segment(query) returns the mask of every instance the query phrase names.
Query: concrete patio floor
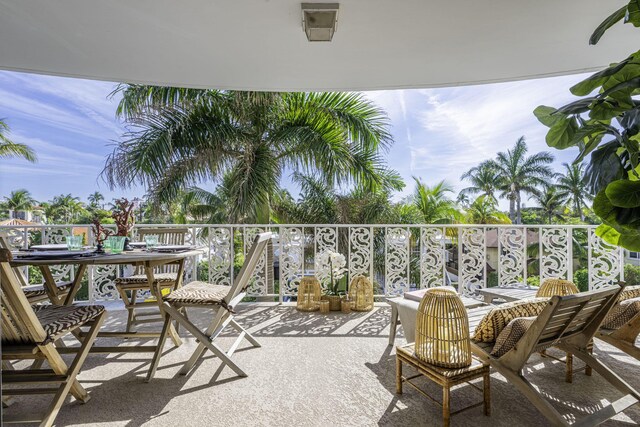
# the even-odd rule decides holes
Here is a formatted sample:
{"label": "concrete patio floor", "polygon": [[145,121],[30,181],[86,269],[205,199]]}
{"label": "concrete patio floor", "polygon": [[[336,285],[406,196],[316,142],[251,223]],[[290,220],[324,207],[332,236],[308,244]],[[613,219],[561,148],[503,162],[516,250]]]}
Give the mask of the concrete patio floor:
{"label": "concrete patio floor", "polygon": [[[90,391],[92,398],[87,404],[80,404],[69,398],[60,412],[56,424],[68,426],[373,426],[441,426],[441,409],[408,386],[403,395],[395,395],[395,352],[388,344],[390,309],[387,305],[376,306],[373,312],[345,314],[298,313],[292,306],[256,303],[240,306],[238,320],[262,343],[262,348],[251,348],[243,344],[233,358],[250,376],[240,379],[228,368],[220,369],[219,360],[209,354],[189,376],[176,375],[182,363],[190,356],[197,343],[181,329],[185,344],[174,349],[169,339],[155,379],[148,383],[143,382],[150,358],[148,354],[130,354],[90,355],[79,377],[81,383]],[[596,374],[591,377],[576,372],[573,384],[564,383],[564,364],[535,356],[530,362],[527,377],[541,389],[571,423],[616,398],[620,395]],[[492,374],[492,416],[484,417],[480,407],[453,416],[452,423],[457,426],[546,426],[546,420],[512,387],[499,374]],[[597,340],[595,354],[635,387],[640,390],[639,362]],[[46,397],[18,397],[5,413],[45,409]],[[480,399],[479,392],[466,385],[452,393],[453,410]],[[636,405],[605,425],[616,426],[640,424],[640,405]],[[111,309],[104,330],[117,330],[123,327],[125,311]],[[190,317],[202,325],[210,318],[201,310],[190,312]],[[441,390],[421,379],[426,389],[438,397]],[[221,339],[223,346],[232,344],[231,334]],[[117,345],[118,341],[101,339],[100,345]],[[120,345],[135,345],[138,341],[119,341]],[[400,333],[397,343],[405,343]]]}

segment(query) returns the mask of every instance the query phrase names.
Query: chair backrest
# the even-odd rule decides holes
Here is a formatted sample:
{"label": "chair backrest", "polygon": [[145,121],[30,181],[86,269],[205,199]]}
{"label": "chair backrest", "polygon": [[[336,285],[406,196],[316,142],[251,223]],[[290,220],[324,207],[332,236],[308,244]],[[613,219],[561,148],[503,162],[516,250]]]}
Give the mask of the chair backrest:
{"label": "chair backrest", "polygon": [[531,354],[568,339],[582,346],[586,346],[596,333],[600,325],[617,301],[617,300],[624,287],[614,286],[598,290],[573,295],[552,297],[546,306],[521,339],[516,347],[501,358],[510,359],[514,365],[524,364]]}
{"label": "chair backrest", "polygon": [[37,318],[33,309],[22,290],[15,271],[11,266],[12,256],[11,251],[5,248],[0,248],[0,286],[2,291],[1,298],[2,324],[2,345],[32,345],[43,342],[46,337],[45,331]]}
{"label": "chair backrest", "polygon": [[[17,279],[21,286],[27,286],[28,282],[25,277],[22,270],[25,269],[26,271],[26,267],[21,268],[13,268]],[[3,234],[0,234],[0,249],[5,249],[11,251],[12,247],[7,236]]]}
{"label": "chair backrest", "polygon": [[[158,235],[158,243],[164,245],[184,245],[188,231],[188,228],[139,228],[138,233],[139,241],[144,241],[144,237],[147,235]],[[154,268],[154,273],[177,273],[179,270],[179,266],[175,264],[167,264]],[[141,267],[136,269],[136,274],[143,274],[145,270]]]}
{"label": "chair backrest", "polygon": [[173,245],[184,245],[186,236],[188,232],[188,228],[139,228],[138,233],[140,241],[144,241],[144,237],[147,235],[158,235],[158,241],[160,244]]}
{"label": "chair backrest", "polygon": [[242,267],[235,279],[228,294],[225,296],[224,300],[227,305],[231,306],[235,305],[236,301],[240,295],[244,293],[249,285],[251,277],[253,274],[260,259],[264,254],[265,249],[272,236],[272,232],[264,232],[266,233],[261,233],[256,236],[252,245],[247,253]]}

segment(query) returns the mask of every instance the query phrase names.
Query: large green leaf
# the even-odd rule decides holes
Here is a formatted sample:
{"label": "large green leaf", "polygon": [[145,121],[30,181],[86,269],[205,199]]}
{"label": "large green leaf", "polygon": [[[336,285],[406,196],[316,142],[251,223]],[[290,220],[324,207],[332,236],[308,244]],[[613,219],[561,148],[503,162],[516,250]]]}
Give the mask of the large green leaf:
{"label": "large green leaf", "polygon": [[627,10],[625,16],[624,23],[630,23],[636,27],[640,27],[640,0],[631,0],[627,6]]}
{"label": "large green leaf", "polygon": [[617,224],[616,217],[617,213],[617,209],[611,202],[608,198],[606,194],[606,189],[599,191],[595,197],[593,203],[593,210],[596,215],[605,222],[612,224]]}
{"label": "large green leaf", "polygon": [[599,98],[595,96],[593,97],[589,97],[578,100],[564,106],[558,109],[557,108],[557,112],[567,115],[572,115],[581,114],[590,110],[590,108],[593,102]]}
{"label": "large green leaf", "polygon": [[634,55],[639,54],[637,52],[628,58],[601,71],[594,74],[570,88],[571,93],[576,96],[586,96],[603,85],[603,84],[610,76],[615,74],[625,67],[628,63],[634,59]]}
{"label": "large green leaf", "polygon": [[602,224],[596,228],[595,233],[606,242],[612,245],[621,246],[632,251],[640,251],[640,232],[637,230],[626,230],[620,231],[606,224]]}
{"label": "large green leaf", "polygon": [[599,25],[591,36],[589,40],[589,44],[593,45],[597,44],[600,39],[605,32],[612,26],[624,18],[626,14],[627,10],[627,4],[616,11],[608,17]]}
{"label": "large green leaf", "polygon": [[638,252],[640,251],[640,233],[636,232],[623,232],[620,236],[618,243],[618,245],[623,247],[631,251]]}
{"label": "large green leaf", "polygon": [[578,127],[576,119],[572,117],[567,119],[566,117],[557,121],[549,130],[546,137],[547,144],[551,147],[562,150],[577,144],[574,138]]}
{"label": "large green leaf", "polygon": [[597,227],[595,231],[596,235],[603,239],[607,243],[618,246],[619,245],[620,233],[614,228],[610,226],[605,224],[601,224],[601,225]]}
{"label": "large green leaf", "polygon": [[554,125],[558,121],[566,117],[566,115],[558,114],[556,109],[552,107],[541,105],[536,108],[533,112],[537,119],[545,126],[550,127]]}
{"label": "large green leaf", "polygon": [[614,206],[625,208],[633,208],[640,207],[640,181],[622,180],[617,180],[610,183],[605,190],[607,198],[611,203]]}

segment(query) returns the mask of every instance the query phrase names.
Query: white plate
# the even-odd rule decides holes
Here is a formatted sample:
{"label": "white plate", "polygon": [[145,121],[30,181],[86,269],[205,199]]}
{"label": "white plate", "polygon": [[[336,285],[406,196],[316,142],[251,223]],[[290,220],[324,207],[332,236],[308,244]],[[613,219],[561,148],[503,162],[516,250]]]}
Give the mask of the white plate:
{"label": "white plate", "polygon": [[36,245],[30,246],[30,248],[29,249],[37,251],[51,251],[66,250],[68,249],[66,244],[46,244],[42,245]]}
{"label": "white plate", "polygon": [[60,250],[54,250],[52,251],[44,251],[22,252],[15,256],[16,259],[32,259],[36,260],[47,259],[57,259],[72,258],[89,255],[94,252],[91,250],[78,251]]}
{"label": "white plate", "polygon": [[128,244],[132,247],[137,248],[144,248],[146,247],[146,243],[144,242],[131,242]]}
{"label": "white plate", "polygon": [[188,250],[192,247],[188,245],[161,245],[154,248],[152,249],[155,251],[164,252],[175,251],[184,250]]}

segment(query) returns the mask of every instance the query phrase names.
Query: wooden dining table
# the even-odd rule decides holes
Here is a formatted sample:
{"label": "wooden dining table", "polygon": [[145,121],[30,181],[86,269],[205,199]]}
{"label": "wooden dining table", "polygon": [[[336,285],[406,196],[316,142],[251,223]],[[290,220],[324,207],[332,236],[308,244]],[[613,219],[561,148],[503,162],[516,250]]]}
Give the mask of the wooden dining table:
{"label": "wooden dining table", "polygon": [[[109,265],[128,265],[140,268],[146,273],[148,283],[156,285],[151,287],[151,292],[158,304],[159,309],[162,313],[162,295],[159,283],[155,283],[154,269],[167,264],[178,264],[178,277],[175,287],[180,287],[182,283],[185,263],[186,259],[200,255],[204,253],[204,249],[191,248],[187,250],[171,252],[139,250],[127,251],[117,254],[99,254],[83,252],[77,254],[47,256],[36,251],[14,251],[11,266],[16,267],[34,266],[39,268],[43,275],[45,288],[52,299],[52,304],[61,305],[69,305],[73,303],[76,295],[81,286],[84,274],[88,266]],[[51,266],[71,265],[77,267],[74,278],[68,292],[64,298],[57,297],[58,291]],[[155,352],[157,345],[133,346],[94,346],[90,352],[95,353]],[[121,331],[123,332],[100,332],[97,337],[114,338],[145,338],[160,337],[160,332]],[[178,346],[182,343],[173,325],[169,332],[174,341]],[[63,348],[60,352],[73,352]]]}

